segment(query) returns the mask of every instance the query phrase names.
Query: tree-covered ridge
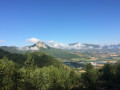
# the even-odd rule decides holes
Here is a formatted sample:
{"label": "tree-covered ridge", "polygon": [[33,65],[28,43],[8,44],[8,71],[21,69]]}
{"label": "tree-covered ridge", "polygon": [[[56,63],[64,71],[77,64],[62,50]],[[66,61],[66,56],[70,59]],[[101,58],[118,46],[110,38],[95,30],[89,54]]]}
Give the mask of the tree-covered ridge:
{"label": "tree-covered ridge", "polygon": [[[71,60],[73,58],[78,58],[81,56],[74,54],[73,54],[68,51],[60,49],[50,48],[41,48],[43,47],[39,48],[40,49],[36,51],[38,52],[42,52],[53,57],[58,58],[69,60]],[[0,48],[2,49],[9,52],[14,53],[18,53],[22,54],[28,52],[36,52],[32,50],[20,50],[16,47],[11,47],[3,46],[1,47]]]}
{"label": "tree-covered ridge", "polygon": [[50,56],[40,52],[28,52],[24,54],[20,54],[12,53],[5,51],[1,49],[0,50],[0,59],[1,59],[5,57],[6,57],[10,60],[14,60],[13,61],[21,66],[23,66],[24,62],[27,60],[28,56],[32,56],[30,57],[34,58],[34,64],[38,66],[38,67],[51,66],[52,65],[57,67],[62,65],[62,63],[54,58]]}
{"label": "tree-covered ridge", "polygon": [[84,73],[78,73],[73,70],[68,70],[63,67],[45,66],[41,68],[36,66],[34,63],[34,58],[33,58],[30,56],[28,56],[27,59],[22,67],[19,67],[19,65],[11,60],[8,60],[7,56],[2,59],[0,59],[0,90],[119,90],[120,88],[120,63],[117,63],[114,65],[108,63],[100,69],[95,69],[90,63],[88,64],[87,65],[85,69],[87,71]]}
{"label": "tree-covered ridge", "polygon": [[0,49],[13,53],[24,53],[26,51],[18,50],[18,47],[13,46],[7,47],[9,46],[0,46]]}
{"label": "tree-covered ridge", "polygon": [[0,59],[4,58],[5,57],[6,57],[10,60],[12,60],[17,63],[21,65],[22,65],[24,61],[25,61],[27,57],[24,55],[23,54],[11,53],[7,51],[5,51],[1,49],[0,50]]}
{"label": "tree-covered ridge", "polygon": [[[7,56],[2,59],[0,59],[0,89],[3,90],[67,90],[71,88],[72,84],[76,83],[76,81],[72,80],[72,75],[76,76],[78,75],[73,72],[71,72],[66,69],[63,67],[45,66],[41,68],[37,67],[34,63],[34,58],[33,59],[30,55],[24,63],[23,67],[18,67],[20,66],[11,60],[8,60]],[[73,78],[77,80],[77,77]]]}
{"label": "tree-covered ridge", "polygon": [[[106,64],[101,68],[97,69],[93,67],[90,63],[87,64],[85,68],[85,72],[84,73],[80,73],[72,69],[69,69],[64,66],[60,61],[58,61],[52,57],[39,52],[27,53],[23,55],[21,54],[15,54],[0,50],[0,58],[1,56],[0,63],[0,90],[119,90],[120,88],[120,63],[112,64],[109,63],[109,62]],[[19,60],[21,60],[22,64],[17,62],[17,58]],[[22,60],[22,58],[25,59],[26,60]],[[38,61],[38,62],[36,61],[37,59]]]}
{"label": "tree-covered ridge", "polygon": [[40,52],[32,52],[34,53],[28,52],[30,53],[25,53],[26,56],[30,56],[34,58],[35,63],[38,67],[51,66],[52,65],[56,67],[62,66],[62,63],[51,56],[45,54]]}

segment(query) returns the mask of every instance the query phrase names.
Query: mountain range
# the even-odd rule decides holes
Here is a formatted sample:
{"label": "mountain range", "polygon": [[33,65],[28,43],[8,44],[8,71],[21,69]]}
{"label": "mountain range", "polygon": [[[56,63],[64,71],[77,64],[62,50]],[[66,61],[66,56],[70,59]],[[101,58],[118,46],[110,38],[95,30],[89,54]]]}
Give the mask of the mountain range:
{"label": "mountain range", "polygon": [[116,44],[106,45],[103,46],[95,44],[91,44],[77,43],[64,44],[60,43],[47,43],[39,41],[39,42],[36,43],[32,45],[23,47],[19,48],[21,47],[10,46],[12,47],[2,46],[0,48],[1,48],[5,50],[8,50],[9,49],[13,51],[15,50],[26,51],[36,51],[40,50],[40,48],[48,49],[52,48],[66,50],[71,50],[75,51],[84,50],[95,50],[110,49],[120,49],[120,44]]}
{"label": "mountain range", "polygon": [[58,43],[53,43],[55,44],[51,43],[47,43],[39,41],[40,42],[35,43],[34,45],[28,46],[21,48],[21,50],[39,50],[41,48],[48,49],[53,48],[65,50],[78,50],[76,51],[83,50],[94,50],[109,49],[120,49],[120,44],[116,44],[106,45],[103,46],[95,44],[91,44],[77,43],[66,44]]}
{"label": "mountain range", "polygon": [[78,58],[82,57],[78,54],[77,55],[77,51],[78,53],[80,52],[85,54],[87,53],[91,53],[96,54],[100,52],[104,53],[107,52],[119,52],[120,50],[120,44],[116,44],[103,46],[95,44],[91,44],[77,43],[66,44],[58,43],[47,43],[39,41],[40,42],[38,42],[33,45],[23,47],[19,47],[11,46],[12,47],[5,46],[1,46],[0,49],[14,53],[19,53],[34,52],[42,52],[48,55],[50,55],[56,58],[64,60],[71,60],[73,58]]}

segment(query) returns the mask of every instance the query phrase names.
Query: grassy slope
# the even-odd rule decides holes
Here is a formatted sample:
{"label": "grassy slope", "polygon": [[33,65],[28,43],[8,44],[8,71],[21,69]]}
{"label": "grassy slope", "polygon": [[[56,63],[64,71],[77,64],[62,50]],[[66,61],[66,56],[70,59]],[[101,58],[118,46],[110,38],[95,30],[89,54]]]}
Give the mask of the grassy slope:
{"label": "grassy slope", "polygon": [[48,49],[41,48],[40,51],[45,53],[46,54],[50,55],[56,58],[61,58],[67,60],[71,60],[73,58],[77,58],[81,57],[75,54],[73,54],[67,51],[59,49],[52,48]]}

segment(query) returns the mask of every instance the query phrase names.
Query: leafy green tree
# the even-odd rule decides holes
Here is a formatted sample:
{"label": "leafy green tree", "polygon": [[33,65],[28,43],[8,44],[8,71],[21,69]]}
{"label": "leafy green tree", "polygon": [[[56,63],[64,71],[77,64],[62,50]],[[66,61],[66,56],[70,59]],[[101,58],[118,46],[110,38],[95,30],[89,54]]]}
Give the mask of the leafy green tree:
{"label": "leafy green tree", "polygon": [[12,89],[15,90],[20,90],[18,89],[22,88],[22,84],[21,77],[22,79],[20,72],[18,70],[14,70],[12,77],[13,85]]}
{"label": "leafy green tree", "polygon": [[70,77],[72,85],[74,85],[76,82],[76,75],[75,71],[72,70],[70,73],[69,77]]}
{"label": "leafy green tree", "polygon": [[94,66],[90,63],[88,63],[85,67],[85,69],[87,72],[92,70],[93,68],[94,70]]}
{"label": "leafy green tree", "polygon": [[4,73],[5,68],[3,66],[1,62],[0,64],[0,88],[4,87],[3,86]]}
{"label": "leafy green tree", "polygon": [[118,90],[120,89],[120,63],[119,62],[117,63],[112,67],[115,69],[116,73],[113,75],[115,75],[115,79],[114,84],[115,82],[115,88],[116,86]]}
{"label": "leafy green tree", "polygon": [[120,63],[117,63],[116,67],[117,65],[116,72],[116,77],[118,82],[120,82]]}
{"label": "leafy green tree", "polygon": [[90,63],[86,65],[86,72],[82,74],[82,82],[84,86],[87,90],[97,90],[98,89],[97,86],[97,82],[99,78],[99,74],[100,75],[97,69],[94,69],[92,65]]}
{"label": "leafy green tree", "polygon": [[103,71],[102,78],[105,83],[103,83],[105,87],[109,88],[113,88],[115,84],[114,81],[115,83],[115,69],[114,69],[112,64],[108,63],[103,66]]}
{"label": "leafy green tree", "polygon": [[3,59],[0,59],[0,66],[1,72],[0,70],[0,75],[1,79],[0,77],[1,83],[1,89],[11,89],[12,88],[14,83],[12,79],[12,76],[14,72],[16,65],[13,61],[9,61],[5,56]]}
{"label": "leafy green tree", "polygon": [[29,69],[33,68],[34,66],[34,58],[30,55],[28,55],[28,57],[26,61],[24,63],[26,68]]}

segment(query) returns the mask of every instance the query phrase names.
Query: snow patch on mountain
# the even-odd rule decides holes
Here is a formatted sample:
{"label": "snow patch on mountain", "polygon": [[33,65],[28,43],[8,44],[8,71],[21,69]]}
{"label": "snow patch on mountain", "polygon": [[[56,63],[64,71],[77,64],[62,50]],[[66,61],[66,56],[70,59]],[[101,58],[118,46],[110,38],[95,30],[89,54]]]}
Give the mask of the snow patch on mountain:
{"label": "snow patch on mountain", "polygon": [[66,44],[62,43],[56,42],[52,40],[45,43],[46,42],[43,42],[40,40],[36,38],[31,38],[26,40],[27,42],[31,42],[35,44],[33,45],[24,47],[19,49],[20,50],[40,50],[40,48],[44,48],[47,49],[48,47],[51,48],[49,47],[58,49],[71,50],[84,50],[95,49],[93,50],[97,49],[95,50],[102,49],[120,49],[120,44],[119,43],[115,43],[110,45],[103,45],[103,46],[95,44],[91,44],[77,43]]}
{"label": "snow patch on mountain", "polygon": [[46,43],[39,41],[37,42],[33,45],[20,48],[18,49],[21,50],[25,50],[23,51],[30,50],[36,51],[39,50],[41,48],[46,48],[46,49],[50,46],[46,45]]}
{"label": "snow patch on mountain", "polygon": [[87,45],[82,43],[78,43],[66,44],[56,42],[52,41],[50,41],[49,40],[48,45],[53,48],[64,49],[72,49],[76,50],[85,49],[93,49],[95,48],[91,45]]}

